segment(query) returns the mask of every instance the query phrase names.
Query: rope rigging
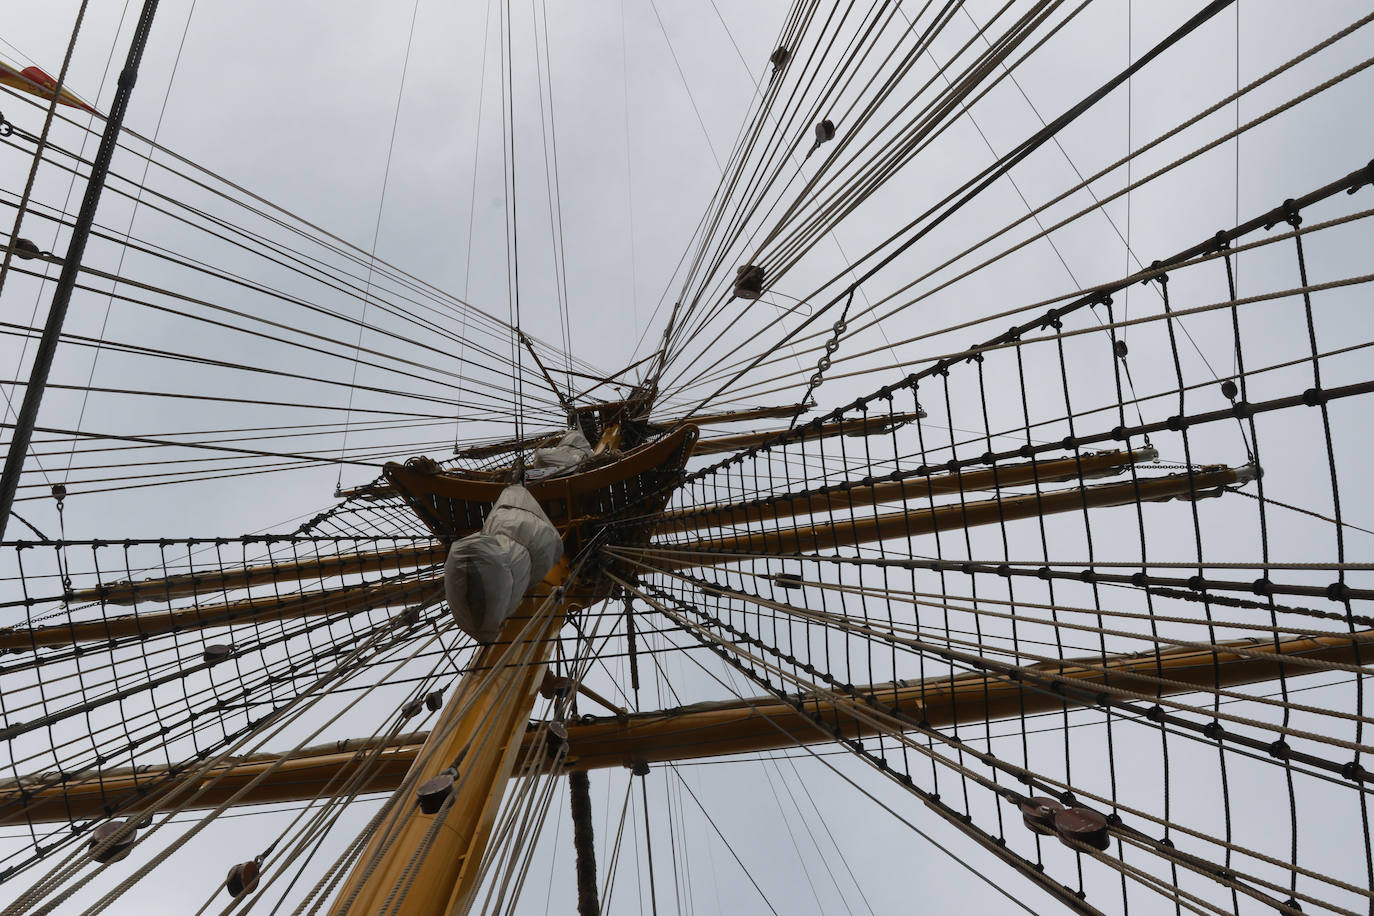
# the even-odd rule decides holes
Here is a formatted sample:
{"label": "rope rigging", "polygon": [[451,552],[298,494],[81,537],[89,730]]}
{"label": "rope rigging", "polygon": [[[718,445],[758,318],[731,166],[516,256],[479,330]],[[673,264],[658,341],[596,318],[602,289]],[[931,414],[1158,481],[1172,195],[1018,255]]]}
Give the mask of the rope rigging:
{"label": "rope rigging", "polygon": [[[727,5],[690,20],[665,5],[612,21],[532,2],[411,14],[404,56],[361,63],[359,81],[401,79],[355,116],[393,123],[370,245],[351,242],[338,213],[291,206],[249,165],[213,170],[169,139],[182,127],[164,95],[150,139],[120,124],[132,77],[108,117],[64,110],[62,87],[93,72],[72,39],[57,79],[1,79],[0,168],[30,171],[0,267],[5,302],[69,297],[68,320],[0,323],[0,347],[19,356],[0,393],[46,400],[4,420],[22,529],[0,545],[0,913],[109,912],[146,905],[151,886],[186,913],[524,913],[547,881],[546,909],[888,912],[919,885],[930,909],[1114,912],[1374,912],[1367,683],[1374,633],[1374,566],[1358,552],[1374,518],[1362,479],[1370,333],[1364,314],[1373,175],[1359,119],[1323,122],[1369,89],[1368,15],[1267,6],[1231,23],[1228,0],[1150,18],[1085,0],[994,5],[794,2],[764,14]],[[484,580],[464,553],[521,490],[564,554],[489,633],[462,618]],[[384,208],[413,199],[454,216],[394,264],[378,255]],[[188,43],[189,15],[175,56],[149,39],[149,69],[213,64],[221,51]],[[481,141],[489,63],[500,68],[501,163]],[[475,126],[426,115],[423,143],[398,130],[401,104],[477,114]],[[629,231],[631,308],[612,306],[616,240]],[[276,79],[311,103],[300,119],[334,110],[303,72]],[[341,135],[323,123],[285,146],[293,163]],[[613,211],[623,128],[630,219]],[[513,550],[489,574],[534,580]],[[638,281],[663,282],[654,309],[638,309]],[[727,41],[747,70],[719,73]],[[290,519],[260,530],[263,501]],[[245,103],[239,133],[267,124]],[[129,59],[148,38],[148,2]],[[52,374],[28,352],[41,340]]]}

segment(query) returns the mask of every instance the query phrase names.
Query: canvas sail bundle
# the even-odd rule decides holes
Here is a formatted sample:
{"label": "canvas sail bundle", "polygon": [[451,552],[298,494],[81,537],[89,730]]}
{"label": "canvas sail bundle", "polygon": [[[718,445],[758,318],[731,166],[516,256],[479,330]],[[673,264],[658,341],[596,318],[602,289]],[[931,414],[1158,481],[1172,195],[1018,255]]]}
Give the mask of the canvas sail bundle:
{"label": "canvas sail bundle", "polygon": [[559,475],[574,470],[586,459],[591,456],[593,450],[586,437],[579,430],[569,430],[561,436],[554,445],[536,449],[530,455],[530,469],[526,474],[531,479],[541,479]]}
{"label": "canvas sail bundle", "polygon": [[444,574],[445,590],[451,612],[460,629],[475,639],[485,642],[495,639],[503,622],[509,617],[531,585],[543,580],[562,555],[563,547],[561,537],[540,506],[525,487],[515,484],[503,490],[480,531],[454,542],[449,551]]}

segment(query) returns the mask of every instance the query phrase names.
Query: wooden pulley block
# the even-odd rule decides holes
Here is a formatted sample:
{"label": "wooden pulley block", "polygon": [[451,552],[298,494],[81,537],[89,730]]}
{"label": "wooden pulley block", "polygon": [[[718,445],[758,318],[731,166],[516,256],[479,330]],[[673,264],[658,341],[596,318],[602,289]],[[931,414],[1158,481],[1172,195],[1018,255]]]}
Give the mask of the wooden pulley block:
{"label": "wooden pulley block", "polygon": [[573,684],[572,680],[568,677],[556,675],[551,672],[546,672],[538,690],[542,698],[549,700],[566,697],[571,692]]}
{"label": "wooden pulley block", "polygon": [[1099,850],[1107,850],[1110,845],[1109,825],[1106,817],[1097,811],[1079,806],[1071,806],[1054,813],[1054,826],[1062,842],[1071,848],[1077,848],[1071,841],[1085,844]]}
{"label": "wooden pulley block", "polygon": [[1022,802],[1018,806],[1021,812],[1024,825],[1035,833],[1048,836],[1056,834],[1055,818],[1058,813],[1065,810],[1065,806],[1055,799],[1047,797],[1031,797]]}
{"label": "wooden pulley block", "polygon": [[417,697],[407,702],[401,709],[401,714],[403,719],[409,719],[419,714],[424,705],[424,700]]}
{"label": "wooden pulley block", "polygon": [[442,710],[444,699],[444,690],[437,690],[426,695],[424,702],[425,708],[432,712]]}
{"label": "wooden pulley block", "polygon": [[256,859],[234,865],[229,871],[225,884],[226,889],[231,897],[235,899],[244,894],[250,893],[257,888],[260,872],[260,867]]}
{"label": "wooden pulley block", "polygon": [[738,298],[749,300],[757,300],[762,294],[766,273],[765,269],[757,265],[748,264],[738,267],[734,287],[734,295]]}
{"label": "wooden pulley block", "polygon": [[203,661],[208,664],[215,665],[228,659],[232,656],[233,652],[232,646],[225,644],[212,644],[205,647],[202,654]]}
{"label": "wooden pulley block", "polygon": [[[131,828],[125,832],[127,821],[120,820],[104,823],[95,828],[87,845],[88,855],[94,861],[100,864],[107,864],[119,861],[128,855],[134,844],[137,832]],[[123,835],[112,841],[121,831],[125,831]]]}
{"label": "wooden pulley block", "polygon": [[20,237],[15,239],[12,246],[15,256],[25,260],[30,260],[41,256],[42,253],[39,247],[29,239]]}
{"label": "wooden pulley block", "polygon": [[561,722],[555,721],[549,723],[545,736],[546,748],[550,756],[555,758],[566,752],[569,743],[567,727]]}
{"label": "wooden pulley block", "polygon": [[451,769],[445,771],[421,784],[417,790],[416,796],[419,807],[422,813],[431,815],[437,813],[442,807],[444,802],[453,790],[456,773]]}

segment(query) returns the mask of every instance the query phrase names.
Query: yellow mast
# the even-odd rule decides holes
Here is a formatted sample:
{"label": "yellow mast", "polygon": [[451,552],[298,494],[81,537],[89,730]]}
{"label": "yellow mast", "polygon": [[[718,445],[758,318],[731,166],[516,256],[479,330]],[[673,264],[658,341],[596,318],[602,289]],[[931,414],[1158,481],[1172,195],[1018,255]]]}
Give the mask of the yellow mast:
{"label": "yellow mast", "polygon": [[[377,914],[385,910],[398,916],[426,916],[465,912],[480,881],[479,866],[505,790],[520,755],[525,732],[555,636],[563,621],[568,562],[564,557],[507,621],[496,641],[483,648],[451,697],[396,793],[392,808],[360,856],[330,914]],[[424,814],[415,801],[416,788],[455,767],[452,792],[436,814]]]}
{"label": "yellow mast", "polygon": [[[494,642],[484,645],[453,693],[403,781],[330,911],[334,915],[387,913],[391,916],[431,916],[466,913],[481,882],[481,862],[510,778],[521,756],[530,717],[554,642],[563,623],[571,568],[566,554],[503,624]],[[415,795],[418,787],[430,791],[451,777],[452,785],[436,810],[422,810]],[[598,455],[619,446],[623,427],[617,422],[606,427],[595,450]],[[570,499],[567,513],[571,523],[574,507]]]}

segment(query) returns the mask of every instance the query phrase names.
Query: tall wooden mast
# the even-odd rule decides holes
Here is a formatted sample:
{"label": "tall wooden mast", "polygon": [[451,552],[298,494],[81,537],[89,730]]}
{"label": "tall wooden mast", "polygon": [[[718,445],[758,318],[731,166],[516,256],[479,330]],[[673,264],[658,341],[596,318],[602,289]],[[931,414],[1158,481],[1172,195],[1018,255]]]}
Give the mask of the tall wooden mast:
{"label": "tall wooden mast", "polygon": [[[583,606],[606,595],[600,594],[569,593],[574,561],[569,555],[587,546],[586,535],[645,494],[661,509],[668,492],[656,475],[679,473],[695,440],[695,429],[686,428],[596,471],[532,487],[564,534],[565,554],[541,584],[531,591],[503,626],[496,639],[481,648],[451,697],[407,774],[386,805],[331,912],[336,915],[383,913],[407,916],[466,913],[481,882],[483,856],[515,766],[533,766],[531,755],[522,755],[533,706],[555,641],[572,598]],[[395,468],[388,469],[420,516],[440,536],[454,536],[458,517],[472,518],[463,480],[447,493],[433,476],[394,476]],[[626,408],[606,412],[594,456],[610,452],[626,444]],[[418,805],[417,788],[429,794],[429,812]]]}
{"label": "tall wooden mast", "polygon": [[[465,912],[480,881],[480,863],[505,791],[520,754],[524,735],[555,636],[562,622],[569,565],[565,557],[506,622],[497,640],[483,648],[451,697],[405,779],[393,795],[382,818],[333,907],[331,914],[391,912],[398,916],[422,916]],[[436,814],[424,814],[415,801],[416,788],[451,768],[455,770],[452,791]]]}

